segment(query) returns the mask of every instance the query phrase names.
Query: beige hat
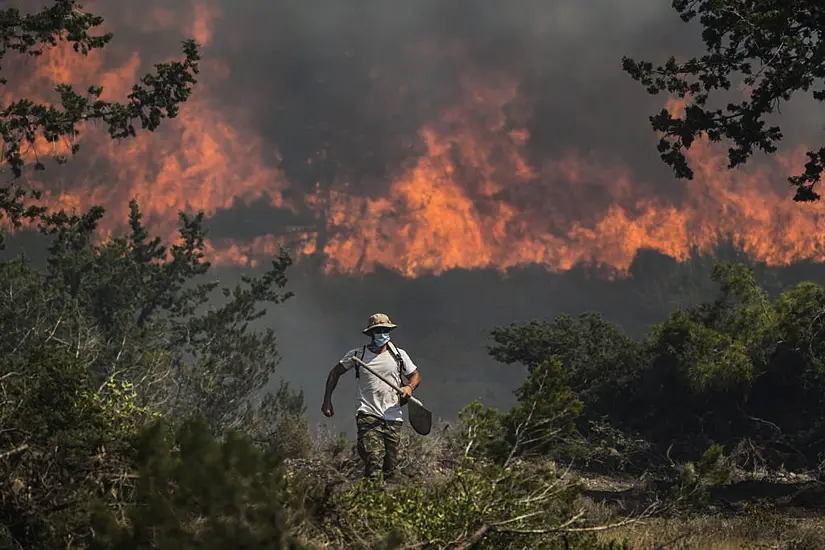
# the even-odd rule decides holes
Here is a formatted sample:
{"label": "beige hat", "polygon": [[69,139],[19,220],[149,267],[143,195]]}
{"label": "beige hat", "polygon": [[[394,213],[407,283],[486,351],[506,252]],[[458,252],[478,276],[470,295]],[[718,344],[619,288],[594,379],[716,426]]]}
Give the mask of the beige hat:
{"label": "beige hat", "polygon": [[390,318],[386,314],[380,313],[375,313],[369,317],[367,327],[361,331],[365,334],[371,330],[375,328],[386,328],[393,329],[397,328],[397,325],[391,322]]}

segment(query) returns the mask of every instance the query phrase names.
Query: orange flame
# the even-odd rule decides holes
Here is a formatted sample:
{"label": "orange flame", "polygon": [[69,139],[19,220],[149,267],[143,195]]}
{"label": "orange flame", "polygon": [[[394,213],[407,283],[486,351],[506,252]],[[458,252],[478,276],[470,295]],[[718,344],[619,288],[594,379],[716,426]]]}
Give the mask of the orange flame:
{"label": "orange flame", "polygon": [[[368,198],[350,194],[345,180],[309,195],[301,204],[287,202],[283,193],[293,184],[277,169],[268,167],[263,143],[244,123],[244,111],[229,112],[210,96],[210,82],[229,77],[230,69],[216,62],[206,64],[196,93],[175,121],[168,121],[160,131],[115,143],[95,128],[84,128],[82,153],[76,164],[89,170],[79,185],[68,174],[77,170],[51,171],[45,199],[50,206],[77,209],[101,203],[109,211],[100,233],[107,236],[121,228],[129,198],[137,197],[153,230],[173,238],[178,211],[202,210],[211,216],[236,204],[265,200],[274,208],[314,212],[320,228],[296,230],[288,239],[298,257],[321,253],[328,272],[364,273],[382,266],[410,277],[457,268],[509,268],[537,263],[553,271],[567,270],[580,263],[610,266],[625,273],[639,250],[653,249],[678,259],[686,259],[692,247],[707,250],[721,239],[731,235],[750,256],[776,266],[803,260],[825,261],[825,238],[817,229],[823,221],[819,205],[792,203],[784,175],[802,166],[801,150],[745,170],[727,171],[724,152],[699,139],[688,154],[696,172],[678,206],[656,197],[641,195],[629,170],[578,151],[537,163],[528,161],[529,132],[504,115],[504,106],[519,102],[517,79],[504,75],[469,74],[464,82],[465,96],[443,116],[419,129],[423,152],[408,163],[391,182],[385,196]],[[36,69],[13,90],[19,96],[33,97],[63,81],[84,87],[91,83],[103,84],[107,99],[122,99],[149,62],[136,53],[110,70],[101,51],[81,60],[67,48],[56,48],[38,61]],[[219,12],[213,3],[197,0],[185,20],[178,11],[149,7],[134,24],[140,30],[182,28],[204,45],[212,41]],[[266,233],[247,242],[211,241],[206,246],[213,264],[253,265],[274,255],[283,237]],[[595,186],[612,201],[608,208],[587,210],[588,190]],[[37,143],[37,154],[53,154],[55,144]],[[676,111],[684,105],[672,100],[667,107]]]}
{"label": "orange flame", "polygon": [[[64,173],[54,170],[48,176],[57,180],[38,185],[44,189],[44,201],[49,207],[79,210],[97,204],[104,206],[108,213],[101,227],[103,234],[110,234],[121,226],[127,211],[128,200],[136,197],[153,230],[174,239],[178,211],[203,211],[208,215],[231,208],[236,201],[247,202],[265,198],[275,207],[286,208],[280,196],[286,180],[277,172],[264,166],[261,140],[229,122],[230,117],[243,120],[243,113],[228,113],[225,107],[217,108],[210,98],[208,84],[210,77],[226,78],[229,70],[223,65],[211,63],[202,70],[203,82],[175,120],[170,121],[164,131],[139,133],[137,138],[120,141],[112,141],[100,129],[80,127],[83,151],[77,163],[90,169],[80,184]],[[38,91],[64,81],[82,89],[94,82],[104,86],[104,99],[123,100],[140,73],[142,64],[139,54],[132,55],[125,64],[112,70],[103,70],[104,52],[96,51],[86,58],[77,55],[68,46],[62,45],[47,52],[39,61],[37,69],[18,89]],[[217,10],[199,0],[194,5],[194,15],[188,29],[203,46],[211,39]],[[170,25],[168,12],[150,11],[150,17]],[[49,154],[54,145],[38,142],[37,154]],[[63,145],[61,153],[68,151],[68,145]]]}

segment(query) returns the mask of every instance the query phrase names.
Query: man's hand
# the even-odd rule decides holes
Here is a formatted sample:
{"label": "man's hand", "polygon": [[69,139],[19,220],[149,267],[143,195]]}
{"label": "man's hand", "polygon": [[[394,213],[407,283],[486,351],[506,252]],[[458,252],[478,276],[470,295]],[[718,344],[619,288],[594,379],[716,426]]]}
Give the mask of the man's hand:
{"label": "man's hand", "polygon": [[328,418],[331,418],[334,414],[334,409],[331,402],[324,402],[321,408],[322,413]]}
{"label": "man's hand", "polygon": [[399,397],[399,401],[401,406],[405,406],[408,402],[410,397],[412,394],[412,388],[409,386],[404,386],[400,388],[402,393]]}

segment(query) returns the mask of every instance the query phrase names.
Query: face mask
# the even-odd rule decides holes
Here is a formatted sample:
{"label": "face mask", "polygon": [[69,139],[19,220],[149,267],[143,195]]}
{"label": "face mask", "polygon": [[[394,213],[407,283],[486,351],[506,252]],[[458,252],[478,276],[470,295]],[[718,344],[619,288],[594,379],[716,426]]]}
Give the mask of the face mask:
{"label": "face mask", "polygon": [[390,340],[390,333],[374,333],[372,336],[373,345],[379,348],[387,344]]}

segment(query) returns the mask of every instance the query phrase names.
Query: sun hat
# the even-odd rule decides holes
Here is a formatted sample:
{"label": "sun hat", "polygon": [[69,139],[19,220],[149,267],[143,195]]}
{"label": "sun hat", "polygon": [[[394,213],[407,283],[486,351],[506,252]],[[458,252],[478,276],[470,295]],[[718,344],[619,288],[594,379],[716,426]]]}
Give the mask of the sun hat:
{"label": "sun hat", "polygon": [[386,314],[380,313],[375,313],[369,317],[367,325],[362,331],[365,335],[371,330],[377,328],[387,328],[391,330],[397,328],[397,325],[391,322],[390,318]]}

